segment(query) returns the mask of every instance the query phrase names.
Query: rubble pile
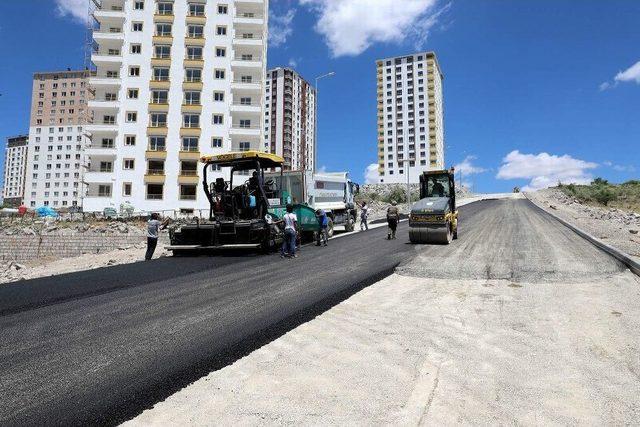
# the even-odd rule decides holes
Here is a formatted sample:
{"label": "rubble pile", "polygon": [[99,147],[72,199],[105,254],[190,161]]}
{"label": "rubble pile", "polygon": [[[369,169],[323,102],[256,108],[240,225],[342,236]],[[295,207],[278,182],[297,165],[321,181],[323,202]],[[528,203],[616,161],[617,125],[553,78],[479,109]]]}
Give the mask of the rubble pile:
{"label": "rubble pile", "polygon": [[125,234],[136,235],[143,235],[146,233],[144,224],[140,222],[100,221],[83,222],[77,221],[71,221],[38,220],[34,221],[19,221],[0,224],[0,235],[11,236],[20,236],[53,235],[68,236],[88,234],[97,235],[121,235]]}

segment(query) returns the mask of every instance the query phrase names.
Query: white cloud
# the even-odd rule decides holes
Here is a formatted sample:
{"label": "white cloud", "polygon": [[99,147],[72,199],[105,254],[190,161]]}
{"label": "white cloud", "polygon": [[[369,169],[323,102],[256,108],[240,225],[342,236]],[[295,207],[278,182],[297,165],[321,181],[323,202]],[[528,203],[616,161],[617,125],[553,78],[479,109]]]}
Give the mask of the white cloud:
{"label": "white cloud", "polygon": [[269,34],[268,38],[270,46],[277,47],[283,44],[287,41],[288,37],[292,35],[293,31],[293,20],[296,13],[296,9],[290,8],[286,13],[279,15],[271,11],[269,18]]}
{"label": "white cloud", "polygon": [[55,0],[56,6],[56,11],[60,17],[70,17],[78,23],[85,24],[89,21],[89,2],[86,0]]}
{"label": "white cloud", "polygon": [[568,155],[559,156],[546,153],[532,154],[523,154],[516,150],[506,155],[495,178],[502,179],[530,179],[529,185],[523,187],[523,191],[532,191],[557,185],[560,182],[565,183],[588,184],[593,178],[588,171],[599,166],[595,163],[576,159]]}
{"label": "white cloud", "polygon": [[294,58],[290,58],[290,59],[288,63],[289,67],[296,68],[298,64],[297,60]]}
{"label": "white cloud", "polygon": [[365,183],[368,184],[372,184],[379,183],[379,178],[378,165],[377,163],[373,163],[369,165],[368,165],[364,172],[365,178]]}
{"label": "white cloud", "polygon": [[326,173],[327,171],[327,169],[325,165],[321,165],[323,166],[320,166],[320,168],[318,168],[316,172],[319,173]]}
{"label": "white cloud", "polygon": [[610,161],[606,161],[602,163],[608,167],[610,167],[616,171],[621,172],[635,172],[636,168],[632,165],[621,165],[615,164]]}
{"label": "white cloud", "polygon": [[473,161],[478,157],[471,155],[469,155],[461,162],[455,165],[454,166],[456,173],[460,173],[464,176],[468,176],[470,175],[482,173],[487,171],[487,169],[477,166],[473,165]]}
{"label": "white cloud", "polygon": [[615,88],[620,83],[635,82],[636,84],[640,84],[640,60],[627,69],[623,71],[618,72],[614,78],[613,83],[607,82],[602,83],[599,87],[600,91],[603,91],[608,89]]}
{"label": "white cloud", "polygon": [[450,7],[449,3],[439,10],[433,10],[439,0],[403,0],[399,6],[399,0],[300,0],[301,4],[309,6],[319,14],[319,18],[314,30],[323,35],[333,57],[350,55],[354,56],[360,54],[373,44],[380,42],[389,42],[400,43],[408,39],[414,43],[416,49],[422,48],[428,37],[430,31],[437,23],[441,15]]}

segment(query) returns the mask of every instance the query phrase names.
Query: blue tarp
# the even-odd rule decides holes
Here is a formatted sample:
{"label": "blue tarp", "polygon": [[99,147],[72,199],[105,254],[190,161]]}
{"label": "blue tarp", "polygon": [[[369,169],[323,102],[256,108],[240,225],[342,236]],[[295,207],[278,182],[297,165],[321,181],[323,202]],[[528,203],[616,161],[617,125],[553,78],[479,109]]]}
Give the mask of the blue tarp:
{"label": "blue tarp", "polygon": [[57,217],[59,216],[57,212],[53,209],[47,206],[42,206],[40,207],[35,209],[35,213],[40,217]]}

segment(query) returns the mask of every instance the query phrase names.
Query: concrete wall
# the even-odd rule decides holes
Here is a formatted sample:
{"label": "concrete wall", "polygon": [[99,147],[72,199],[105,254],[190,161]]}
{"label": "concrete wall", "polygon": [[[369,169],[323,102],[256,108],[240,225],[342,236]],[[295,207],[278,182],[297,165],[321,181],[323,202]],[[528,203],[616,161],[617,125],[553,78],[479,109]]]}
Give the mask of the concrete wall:
{"label": "concrete wall", "polygon": [[[90,236],[85,235],[63,236],[50,235],[42,236],[26,236],[3,236],[0,240],[0,261],[13,261],[22,262],[42,258],[53,258],[57,259],[77,256],[88,253],[101,253],[116,250],[120,247],[146,243],[146,237],[138,235]],[[160,238],[158,248],[168,243],[168,235],[164,234]]]}

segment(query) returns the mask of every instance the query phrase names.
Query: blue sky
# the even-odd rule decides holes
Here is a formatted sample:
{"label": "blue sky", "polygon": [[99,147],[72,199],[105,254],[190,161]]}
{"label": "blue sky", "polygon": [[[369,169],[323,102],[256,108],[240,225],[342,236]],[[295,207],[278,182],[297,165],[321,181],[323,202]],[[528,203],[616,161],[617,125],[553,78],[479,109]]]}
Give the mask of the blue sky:
{"label": "blue sky", "polygon": [[[320,82],[319,129],[319,164],[330,170],[348,170],[362,183],[366,168],[376,161],[375,59],[423,50],[435,50],[445,76],[444,84],[446,165],[461,165],[467,182],[480,192],[508,191],[515,185],[537,188],[561,181],[584,182],[597,175],[618,182],[639,176],[640,163],[640,1],[622,0],[513,0],[271,0],[272,24],[269,67],[293,65],[308,81],[331,70],[337,74]],[[0,137],[27,132],[32,72],[83,66],[84,28],[72,14],[82,0],[24,0],[0,2],[0,94]],[[62,17],[58,8],[60,3],[70,13]]]}

